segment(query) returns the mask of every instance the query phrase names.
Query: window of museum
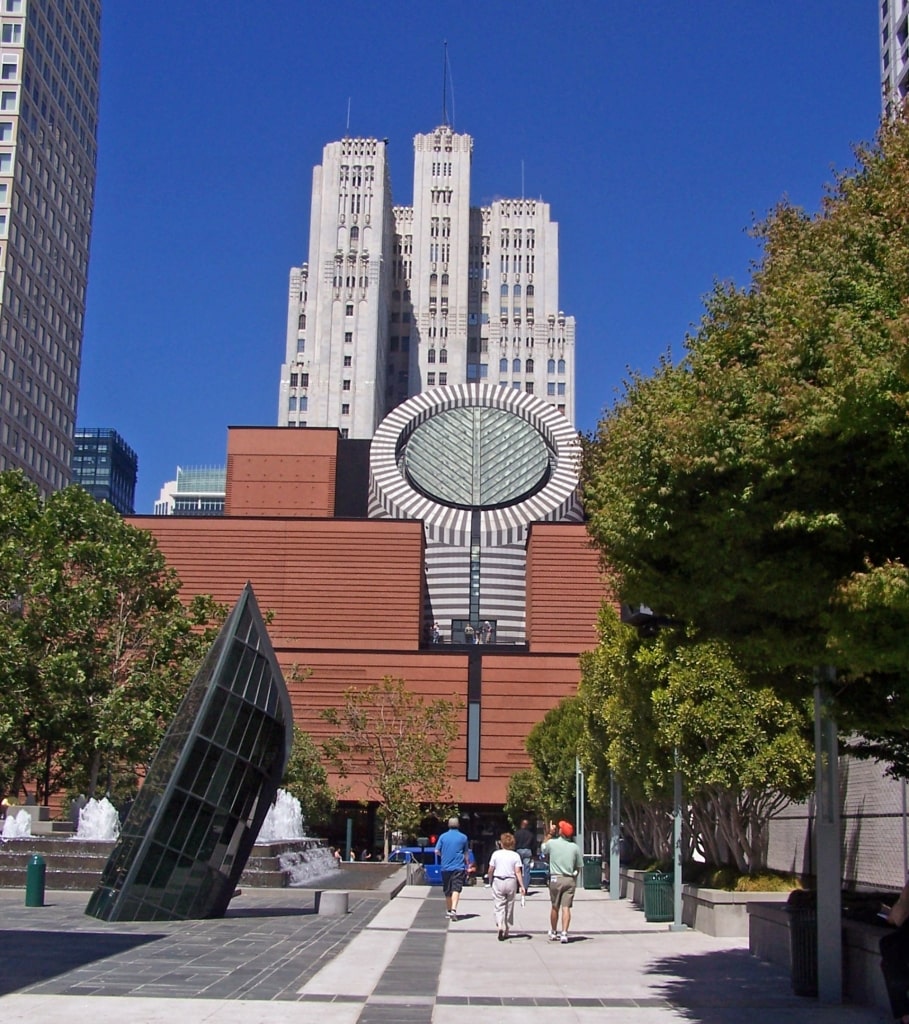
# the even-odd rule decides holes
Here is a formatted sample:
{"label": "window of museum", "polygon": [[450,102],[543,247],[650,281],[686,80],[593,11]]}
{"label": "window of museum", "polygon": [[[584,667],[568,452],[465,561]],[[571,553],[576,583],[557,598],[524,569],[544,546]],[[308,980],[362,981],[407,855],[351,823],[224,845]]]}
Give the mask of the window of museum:
{"label": "window of museum", "polygon": [[447,373],[442,371],[439,375],[439,385],[447,385]]}
{"label": "window of museum", "polygon": [[532,374],[534,371],[534,359],[527,359],[525,363],[525,372],[528,374]]}
{"label": "window of museum", "polygon": [[436,351],[433,347],[427,350],[427,362],[432,364],[436,362]]}
{"label": "window of museum", "polygon": [[439,355],[439,362],[443,364],[447,364],[447,348],[441,348]]}
{"label": "window of museum", "polygon": [[427,386],[434,386],[436,381],[436,377],[435,373],[431,372],[427,374]]}
{"label": "window of museum", "polygon": [[547,385],[547,396],[555,396],[555,386],[554,382],[548,382]]}
{"label": "window of museum", "polygon": [[566,392],[566,385],[562,382],[558,382],[558,396],[564,396]]}
{"label": "window of museum", "polygon": [[529,381],[525,383],[525,392],[529,394],[534,394],[534,382]]}

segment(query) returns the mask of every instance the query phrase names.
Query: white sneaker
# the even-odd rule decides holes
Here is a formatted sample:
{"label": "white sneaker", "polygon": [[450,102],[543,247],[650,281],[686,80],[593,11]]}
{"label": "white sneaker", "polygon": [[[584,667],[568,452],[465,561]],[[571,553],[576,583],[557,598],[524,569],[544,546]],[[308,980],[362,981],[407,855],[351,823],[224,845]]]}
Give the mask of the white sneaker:
{"label": "white sneaker", "polygon": [[567,932],[563,931],[560,936],[559,941],[563,944],[567,944],[569,940]]}
{"label": "white sneaker", "polygon": [[558,941],[558,935],[556,931],[550,929],[548,932],[548,937],[550,941]]}

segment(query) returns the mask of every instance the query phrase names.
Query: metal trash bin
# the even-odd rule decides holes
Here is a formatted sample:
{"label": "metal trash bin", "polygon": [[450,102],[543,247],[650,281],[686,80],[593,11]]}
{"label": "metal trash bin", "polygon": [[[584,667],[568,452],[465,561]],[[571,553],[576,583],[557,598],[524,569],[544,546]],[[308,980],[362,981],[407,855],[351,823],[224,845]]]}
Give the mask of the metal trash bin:
{"label": "metal trash bin", "polygon": [[583,888],[586,890],[599,890],[602,885],[602,861],[600,855],[584,855],[583,882]]}
{"label": "metal trash bin", "polygon": [[791,894],[786,906],[790,919],[789,927],[791,979],[793,993],[798,996],[816,997],[818,993],[818,966],[816,893],[797,890]]}
{"label": "metal trash bin", "polygon": [[674,898],[673,875],[669,873],[652,871],[644,873],[643,886],[645,920],[649,922],[671,922],[674,918]]}

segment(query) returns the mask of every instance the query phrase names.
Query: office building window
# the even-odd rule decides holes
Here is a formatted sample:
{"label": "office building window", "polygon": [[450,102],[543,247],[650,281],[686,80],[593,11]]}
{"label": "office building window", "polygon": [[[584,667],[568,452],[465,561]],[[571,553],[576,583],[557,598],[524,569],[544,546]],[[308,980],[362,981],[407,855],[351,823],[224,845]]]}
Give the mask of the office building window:
{"label": "office building window", "polygon": [[343,403],[341,407],[341,411],[342,415],[350,415],[350,403]]}
{"label": "office building window", "polygon": [[0,110],[7,112],[15,110],[17,94],[15,91],[3,91],[0,95]]}
{"label": "office building window", "polygon": [[342,382],[342,390],[347,391],[351,390],[351,379],[344,379]]}
{"label": "office building window", "polygon": [[436,376],[434,372],[427,373],[427,386],[434,386],[436,381]]}

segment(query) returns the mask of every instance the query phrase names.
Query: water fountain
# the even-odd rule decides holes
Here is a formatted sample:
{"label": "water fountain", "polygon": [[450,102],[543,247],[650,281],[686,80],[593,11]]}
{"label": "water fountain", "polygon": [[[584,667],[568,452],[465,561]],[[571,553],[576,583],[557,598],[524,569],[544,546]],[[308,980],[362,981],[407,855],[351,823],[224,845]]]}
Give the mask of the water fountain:
{"label": "water fountain", "polygon": [[118,838],[120,830],[120,824],[118,812],[106,797],[99,800],[92,798],[80,809],[77,830],[74,838],[81,840],[106,841],[113,841]]}
{"label": "water fountain", "polygon": [[28,811],[23,808],[14,814],[11,807],[7,812],[3,825],[2,838],[7,839],[26,838],[32,836],[31,827],[31,816]]}
{"label": "water fountain", "polygon": [[339,870],[339,865],[323,840],[307,835],[304,825],[300,802],[285,790],[279,789],[274,803],[269,810],[256,841],[256,845],[278,845],[284,847],[277,854],[279,866],[288,877],[288,884],[292,887],[304,887]]}
{"label": "water fountain", "polygon": [[278,789],[275,802],[269,809],[256,841],[259,844],[288,840],[308,838],[305,831],[300,801],[284,789]]}

